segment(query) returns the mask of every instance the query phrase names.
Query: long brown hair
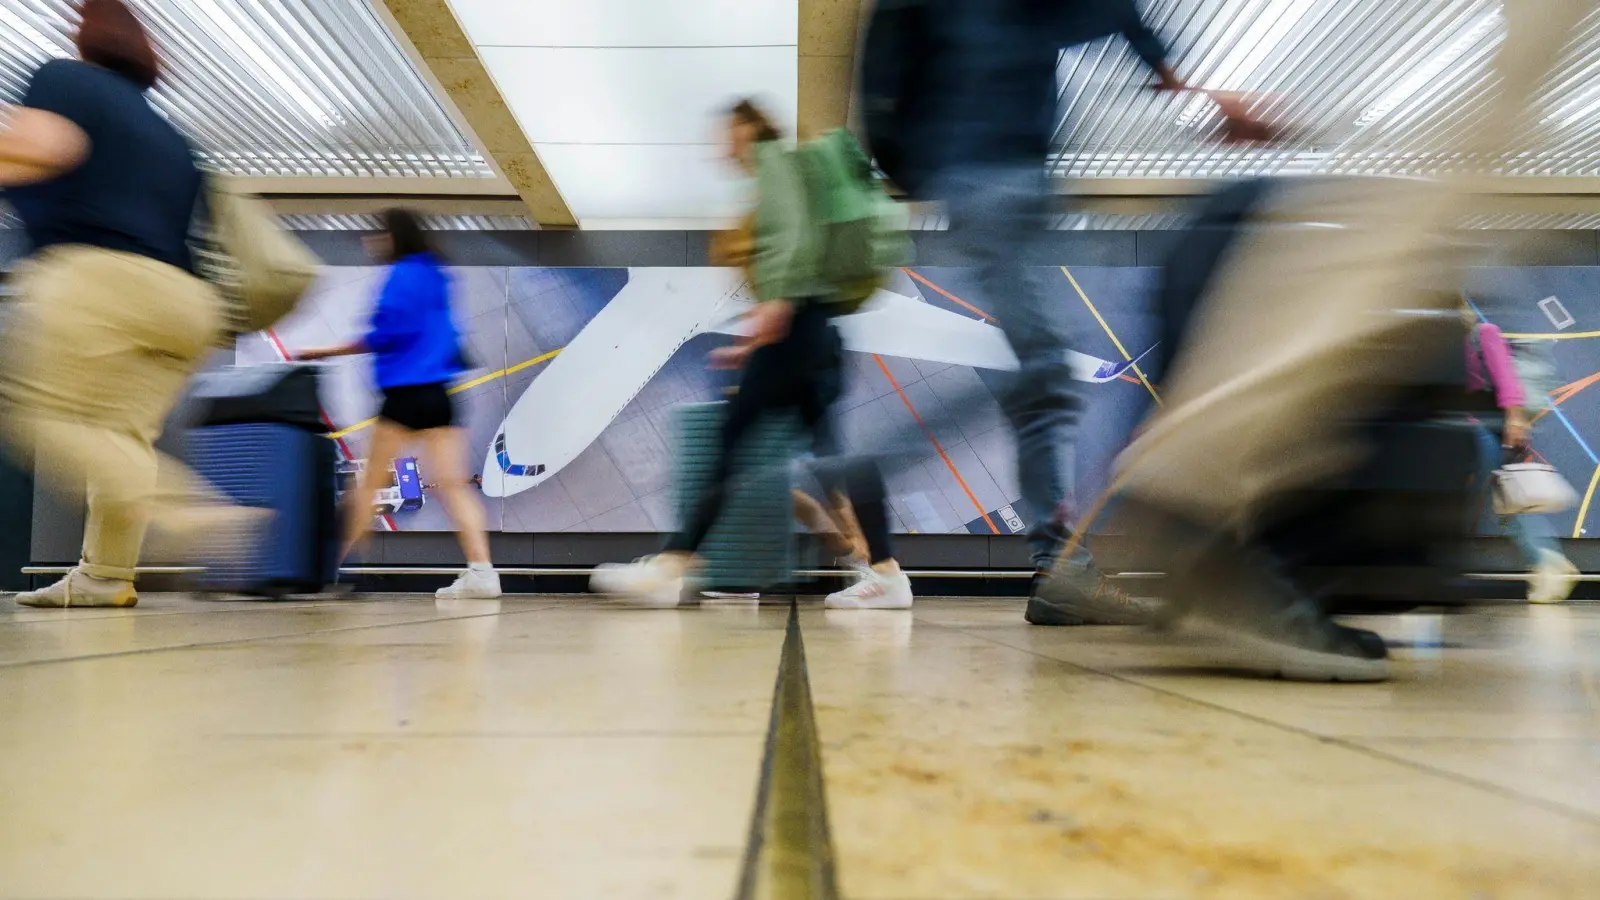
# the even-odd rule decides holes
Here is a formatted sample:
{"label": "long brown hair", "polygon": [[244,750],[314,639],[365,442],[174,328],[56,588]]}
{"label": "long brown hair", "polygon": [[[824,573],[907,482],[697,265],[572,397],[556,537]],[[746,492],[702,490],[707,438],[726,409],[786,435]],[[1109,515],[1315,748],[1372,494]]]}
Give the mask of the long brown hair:
{"label": "long brown hair", "polygon": [[123,0],[83,0],[79,8],[81,19],[76,39],[79,55],[84,61],[120,74],[146,89],[154,86],[160,78],[160,63],[145,27]]}
{"label": "long brown hair", "polygon": [[751,100],[747,98],[740,100],[731,107],[729,115],[742,124],[754,126],[756,130],[756,143],[763,143],[781,139],[781,133],[764,111]]}

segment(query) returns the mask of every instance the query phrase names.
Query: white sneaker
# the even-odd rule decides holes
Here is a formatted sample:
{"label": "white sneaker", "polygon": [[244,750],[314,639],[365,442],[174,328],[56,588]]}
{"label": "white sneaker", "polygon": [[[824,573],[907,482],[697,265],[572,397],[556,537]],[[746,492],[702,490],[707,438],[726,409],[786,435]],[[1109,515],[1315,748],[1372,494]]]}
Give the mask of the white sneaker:
{"label": "white sneaker", "polygon": [[1577,583],[1579,571],[1573,563],[1560,553],[1544,549],[1540,554],[1539,562],[1530,575],[1528,598],[1529,602],[1545,604],[1562,602],[1570,596]]}
{"label": "white sneaker", "polygon": [[885,575],[867,567],[860,571],[859,579],[850,587],[830,595],[825,600],[825,607],[832,609],[909,609],[914,602],[909,579],[904,573]]}
{"label": "white sneaker", "polygon": [[436,600],[480,600],[495,599],[501,597],[501,587],[498,573],[492,568],[484,569],[468,567],[450,586],[436,591]]}
{"label": "white sneaker", "polygon": [[668,564],[661,561],[659,556],[648,556],[627,564],[603,564],[593,569],[590,586],[593,592],[629,598],[654,607],[671,608],[680,604],[684,587],[684,577]]}

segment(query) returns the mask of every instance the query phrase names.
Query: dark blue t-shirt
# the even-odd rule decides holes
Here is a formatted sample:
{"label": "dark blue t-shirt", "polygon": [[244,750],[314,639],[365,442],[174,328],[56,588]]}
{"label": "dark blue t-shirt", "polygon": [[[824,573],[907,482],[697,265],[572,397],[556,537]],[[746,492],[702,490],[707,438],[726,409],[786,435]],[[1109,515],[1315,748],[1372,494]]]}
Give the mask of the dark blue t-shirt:
{"label": "dark blue t-shirt", "polygon": [[1049,150],[1057,111],[1056,71],[1061,50],[1117,34],[1125,38],[1146,64],[1152,68],[1164,64],[1167,51],[1159,37],[1144,23],[1134,0],[929,0],[933,14],[931,46],[923,49],[939,62],[931,68],[933,123],[924,139],[934,147],[935,168],[972,163],[1040,162]]}
{"label": "dark blue t-shirt", "polygon": [[89,156],[81,166],[51,181],[8,189],[5,195],[23,221],[34,249],[64,244],[81,244],[140,255],[192,271],[188,234],[203,180],[186,137],[151,107],[139,85],[117,73],[74,60],[54,60],[38,68],[31,81],[22,105],[63,116],[83,130],[90,142]]}

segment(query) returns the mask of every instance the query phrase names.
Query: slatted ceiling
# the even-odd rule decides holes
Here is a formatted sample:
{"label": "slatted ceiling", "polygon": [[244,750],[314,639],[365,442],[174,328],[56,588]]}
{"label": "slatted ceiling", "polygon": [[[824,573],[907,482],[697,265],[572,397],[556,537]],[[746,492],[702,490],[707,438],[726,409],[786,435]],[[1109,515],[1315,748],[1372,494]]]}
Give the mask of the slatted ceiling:
{"label": "slatted ceiling", "polygon": [[[1121,39],[1102,41],[1063,53],[1058,70],[1061,103],[1051,172],[1068,177],[1206,178],[1272,174],[1423,174],[1448,161],[1451,147],[1481,115],[1493,81],[1490,59],[1506,31],[1499,4],[1485,0],[1235,0],[1153,0],[1145,5],[1147,16],[1172,47],[1177,70],[1194,85],[1275,95],[1263,109],[1267,120],[1294,130],[1293,138],[1272,148],[1233,148],[1204,140],[1218,128],[1204,101],[1146,90],[1150,76]],[[1600,11],[1584,19],[1560,59],[1522,128],[1531,151],[1501,161],[1500,174],[1582,176],[1600,173],[1600,86],[1592,74],[1600,60]]]}
{"label": "slatted ceiling", "polygon": [[[167,78],[154,94],[157,108],[181,124],[217,168],[233,174],[259,176],[427,177],[494,178],[495,173],[454,123],[366,0],[145,0],[136,6],[169,66]],[[0,97],[16,100],[34,68],[46,58],[71,55],[71,31],[76,19],[71,0],[0,0]]]}
{"label": "slatted ceiling", "polygon": [[[423,228],[430,231],[522,231],[535,230],[535,226],[526,216],[463,215],[438,215],[425,214],[419,217]],[[375,231],[381,228],[379,217],[375,215],[324,214],[320,215],[280,215],[279,220],[285,228],[294,231]]]}
{"label": "slatted ceiling", "polygon": [[1522,230],[1600,230],[1600,214],[1500,214],[1469,217],[1462,227],[1470,229],[1517,231]]}

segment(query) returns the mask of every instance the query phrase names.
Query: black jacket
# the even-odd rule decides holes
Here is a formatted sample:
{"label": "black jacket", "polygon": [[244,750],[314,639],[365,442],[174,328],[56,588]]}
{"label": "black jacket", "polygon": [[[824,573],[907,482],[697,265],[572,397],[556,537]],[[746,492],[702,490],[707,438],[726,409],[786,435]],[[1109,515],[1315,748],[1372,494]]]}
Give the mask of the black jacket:
{"label": "black jacket", "polygon": [[1106,37],[1123,36],[1152,70],[1166,62],[1167,52],[1164,43],[1144,22],[1133,0],[930,0],[930,86],[941,98],[927,107],[938,111],[925,139],[933,141],[934,166],[1043,160],[1054,129],[1057,106],[1056,70],[1061,50]]}

